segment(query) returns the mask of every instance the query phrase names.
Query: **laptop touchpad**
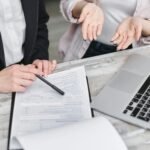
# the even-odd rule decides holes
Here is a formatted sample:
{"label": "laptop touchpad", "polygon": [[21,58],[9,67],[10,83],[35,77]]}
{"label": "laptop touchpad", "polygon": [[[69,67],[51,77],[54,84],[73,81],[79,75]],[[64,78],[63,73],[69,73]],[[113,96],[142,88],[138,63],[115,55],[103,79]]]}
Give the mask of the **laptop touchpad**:
{"label": "laptop touchpad", "polygon": [[141,83],[143,78],[143,76],[140,76],[136,74],[126,71],[123,71],[123,70],[117,73],[117,74],[110,83],[109,85],[111,88],[115,88],[115,89],[130,93],[131,93],[135,92]]}

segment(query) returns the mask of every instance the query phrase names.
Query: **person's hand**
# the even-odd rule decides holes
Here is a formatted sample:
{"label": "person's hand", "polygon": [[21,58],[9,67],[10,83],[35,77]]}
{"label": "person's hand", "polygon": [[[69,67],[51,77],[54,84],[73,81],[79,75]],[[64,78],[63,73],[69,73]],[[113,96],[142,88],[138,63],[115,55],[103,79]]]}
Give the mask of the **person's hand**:
{"label": "person's hand", "polygon": [[45,60],[40,60],[38,59],[34,61],[33,64],[33,66],[34,64],[36,68],[38,68],[42,73],[43,71],[43,73],[45,76],[51,73],[55,70],[57,64],[56,60],[51,61]]}
{"label": "person's hand", "polygon": [[140,38],[142,34],[142,30],[143,26],[142,23],[142,19],[138,17],[129,17],[125,19],[119,26],[115,34],[112,38],[112,42],[117,45],[117,50],[125,49],[135,41],[138,41]]}
{"label": "person's hand", "polygon": [[82,23],[82,29],[83,39],[85,40],[89,39],[87,40],[93,41],[91,40],[96,40],[97,38],[101,33],[103,25],[104,19],[104,15],[102,9],[95,4],[91,3],[87,3],[83,8],[81,12],[81,14],[79,18],[78,23]]}
{"label": "person's hand", "polygon": [[42,75],[44,74],[38,69],[37,69],[32,65],[25,65],[27,66],[21,65],[12,65],[0,71],[0,93],[18,92],[24,92],[28,86],[30,86],[36,78],[35,74]]}

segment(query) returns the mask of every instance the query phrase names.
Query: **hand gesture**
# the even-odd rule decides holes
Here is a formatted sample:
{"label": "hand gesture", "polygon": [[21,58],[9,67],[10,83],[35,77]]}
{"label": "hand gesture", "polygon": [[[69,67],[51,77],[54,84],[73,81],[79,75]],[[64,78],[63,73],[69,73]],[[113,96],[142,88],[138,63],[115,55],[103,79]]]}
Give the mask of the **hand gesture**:
{"label": "hand gesture", "polygon": [[117,44],[117,50],[125,49],[135,41],[138,41],[140,38],[142,34],[142,29],[143,27],[141,18],[137,17],[129,17],[125,19],[119,26],[115,34],[112,39],[112,42],[115,44]]}
{"label": "hand gesture", "polygon": [[42,73],[43,71],[43,73],[45,76],[51,73],[55,70],[57,64],[56,60],[51,61],[45,60],[40,60],[38,59],[34,61],[33,64],[33,65],[37,66],[35,67],[38,68]]}
{"label": "hand gesture", "polygon": [[98,37],[101,33],[103,25],[104,19],[104,15],[102,9],[95,4],[91,3],[87,3],[83,8],[80,16],[78,22],[81,23],[82,23],[82,32],[84,40],[91,40],[89,41],[95,40],[97,39],[97,35]]}

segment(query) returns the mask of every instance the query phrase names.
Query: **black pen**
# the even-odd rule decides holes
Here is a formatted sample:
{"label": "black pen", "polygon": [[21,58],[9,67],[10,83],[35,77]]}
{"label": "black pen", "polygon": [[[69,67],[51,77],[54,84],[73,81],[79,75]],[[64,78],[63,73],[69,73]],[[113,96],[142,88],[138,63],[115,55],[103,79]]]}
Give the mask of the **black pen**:
{"label": "black pen", "polygon": [[63,95],[65,95],[65,92],[60,89],[45,79],[41,76],[40,75],[36,75],[36,77],[48,85],[60,94]]}

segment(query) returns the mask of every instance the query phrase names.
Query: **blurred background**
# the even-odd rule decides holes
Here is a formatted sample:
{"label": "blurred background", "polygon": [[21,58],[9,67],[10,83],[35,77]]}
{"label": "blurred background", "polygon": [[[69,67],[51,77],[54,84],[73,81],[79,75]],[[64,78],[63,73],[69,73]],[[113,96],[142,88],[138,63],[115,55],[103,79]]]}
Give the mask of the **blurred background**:
{"label": "blurred background", "polygon": [[50,59],[55,59],[59,62],[62,62],[62,59],[59,57],[58,52],[58,44],[59,40],[62,35],[66,30],[69,24],[65,21],[60,12],[59,5],[60,0],[45,0],[46,7],[47,11],[50,16],[50,19],[48,23],[49,35],[50,44],[49,49],[49,53]]}

